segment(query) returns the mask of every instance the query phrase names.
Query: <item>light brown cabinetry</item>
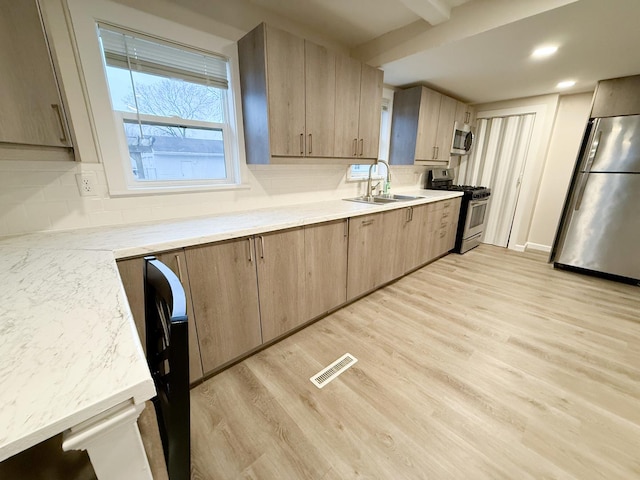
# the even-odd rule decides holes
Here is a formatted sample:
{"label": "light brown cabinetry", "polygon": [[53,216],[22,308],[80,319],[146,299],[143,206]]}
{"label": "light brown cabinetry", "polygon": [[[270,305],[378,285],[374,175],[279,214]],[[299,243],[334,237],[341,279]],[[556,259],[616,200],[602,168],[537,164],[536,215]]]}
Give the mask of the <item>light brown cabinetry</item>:
{"label": "light brown cabinetry", "polygon": [[335,146],[334,150],[337,157],[354,157],[363,163],[367,160],[374,160],[378,158],[383,78],[383,72],[346,56],[338,55],[336,59],[336,91],[335,114]]}
{"label": "light brown cabinetry", "polygon": [[382,255],[384,244],[384,227],[382,214],[370,214],[349,219],[349,226],[347,293],[347,300],[351,300],[377,287],[381,282],[381,270],[378,258]]}
{"label": "light brown cabinetry", "polygon": [[433,204],[426,204],[409,207],[406,225],[404,226],[403,267],[402,275],[426,263],[431,260],[429,249],[431,241],[431,228],[433,221]]}
{"label": "light brown cabinetry", "polygon": [[305,250],[305,268],[306,272],[305,287],[305,293],[307,309],[305,315],[306,319],[312,319],[328,312],[346,302],[348,231],[348,219],[313,225],[304,227]]}
{"label": "light brown cabinetry", "polygon": [[449,162],[452,143],[457,101],[450,97],[441,94],[440,112],[439,110],[436,144],[436,152],[433,159],[438,161]]}
{"label": "light brown cabinetry", "polygon": [[324,48],[284,31],[262,24],[239,40],[240,74],[248,163],[286,163],[286,157],[332,157],[334,153],[335,63],[335,54]]}
{"label": "light brown cabinetry", "polygon": [[461,201],[459,197],[447,200],[434,203],[433,222],[431,232],[431,241],[430,258],[435,259],[445,254],[454,248]]}
{"label": "light brown cabinetry", "polygon": [[306,322],[306,303],[304,237],[304,228],[295,229],[266,234],[255,237],[261,322],[263,342],[267,342]]}
{"label": "light brown cabinetry", "polygon": [[455,121],[459,124],[467,124],[471,126],[475,126],[476,120],[476,113],[475,108],[471,106],[461,102],[457,102],[456,107]]}
{"label": "light brown cabinetry", "polygon": [[403,209],[351,218],[349,222],[348,268],[347,279],[347,300],[351,300],[371,291],[401,275],[402,264],[398,251],[398,241],[406,213]]}
{"label": "light brown cabinetry", "polygon": [[452,98],[422,86],[418,86],[396,92],[394,98],[393,115],[391,129],[390,152],[390,160],[391,164],[411,165],[417,162],[427,162],[433,164],[441,164],[449,161],[454,127],[458,110],[459,102]]}
{"label": "light brown cabinetry", "polygon": [[[3,1],[0,19],[0,105],[0,144],[18,144],[28,146],[55,147],[72,147],[60,94],[40,15],[38,3],[34,0],[25,0],[17,2]],[[71,151],[67,148],[69,158],[72,158]]]}
{"label": "light brown cabinetry", "polygon": [[253,164],[282,163],[310,163],[315,159],[321,164],[335,159],[353,157],[372,160],[377,159],[383,72],[350,59],[342,57],[323,47],[262,23],[238,41],[247,162]]}
{"label": "light brown cabinetry", "polygon": [[191,278],[191,290],[203,369],[205,374],[253,349],[262,343],[260,319],[258,305],[258,295],[256,273],[256,257],[253,237],[234,240],[207,245],[187,248],[185,252]]}
{"label": "light brown cabinetry", "polygon": [[[191,285],[184,252],[180,250],[155,254],[156,258],[168,266],[178,277],[184,289],[187,303],[189,343],[189,356],[190,382],[195,382],[203,376],[199,343],[191,293]],[[143,348],[146,350],[145,317],[144,306],[144,257],[140,257],[118,261],[117,263],[120,274]]]}

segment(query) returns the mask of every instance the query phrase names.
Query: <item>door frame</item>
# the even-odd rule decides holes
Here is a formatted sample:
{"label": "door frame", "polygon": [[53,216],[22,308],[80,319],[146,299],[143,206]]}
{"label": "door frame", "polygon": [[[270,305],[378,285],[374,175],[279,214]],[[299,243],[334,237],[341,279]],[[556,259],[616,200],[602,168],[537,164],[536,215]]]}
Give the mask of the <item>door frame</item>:
{"label": "door frame", "polygon": [[[517,115],[535,114],[529,149],[525,158],[521,184],[515,212],[512,222],[511,231],[507,248],[518,251],[525,251],[536,204],[539,189],[541,182],[553,127],[558,104],[559,96],[553,96],[550,102],[499,109],[478,111],[477,119],[487,119]],[[512,179],[517,182],[517,177]]]}

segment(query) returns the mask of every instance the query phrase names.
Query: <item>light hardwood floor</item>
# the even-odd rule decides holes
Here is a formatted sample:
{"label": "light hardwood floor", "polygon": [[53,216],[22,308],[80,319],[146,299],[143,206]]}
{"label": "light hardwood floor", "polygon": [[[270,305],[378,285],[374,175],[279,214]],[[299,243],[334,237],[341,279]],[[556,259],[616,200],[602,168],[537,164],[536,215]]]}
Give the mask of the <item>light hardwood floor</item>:
{"label": "light hardwood floor", "polygon": [[[640,290],[636,287],[552,269],[543,256],[517,253],[494,247],[482,246],[464,255],[448,256],[352,304],[216,376],[192,390],[193,479],[461,479],[640,479]],[[348,351],[359,362],[321,390],[312,385],[308,378]]]}

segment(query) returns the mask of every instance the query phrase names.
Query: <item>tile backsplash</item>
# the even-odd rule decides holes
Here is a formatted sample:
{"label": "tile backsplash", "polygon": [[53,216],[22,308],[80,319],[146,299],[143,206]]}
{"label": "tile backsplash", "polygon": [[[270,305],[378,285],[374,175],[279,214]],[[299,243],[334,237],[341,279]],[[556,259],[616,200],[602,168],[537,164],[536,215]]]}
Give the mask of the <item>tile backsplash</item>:
{"label": "tile backsplash", "polygon": [[[119,225],[237,211],[342,198],[362,194],[365,188],[362,182],[346,181],[347,167],[338,165],[274,166],[252,166],[244,170],[242,177],[244,188],[232,190],[123,197],[110,197],[102,164],[64,162],[0,161],[0,235],[10,235],[33,232],[63,230],[97,226]],[[421,187],[424,175],[425,167],[392,167],[392,188]],[[94,171],[97,178],[97,196],[81,198],[76,182],[76,173]]]}

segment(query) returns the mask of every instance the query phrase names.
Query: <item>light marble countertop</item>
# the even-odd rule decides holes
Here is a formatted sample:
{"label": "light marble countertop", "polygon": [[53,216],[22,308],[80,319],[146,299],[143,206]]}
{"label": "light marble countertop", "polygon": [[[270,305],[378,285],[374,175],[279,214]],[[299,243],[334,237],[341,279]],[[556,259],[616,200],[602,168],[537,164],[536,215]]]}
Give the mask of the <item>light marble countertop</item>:
{"label": "light marble countertop", "polygon": [[116,259],[179,248],[410,206],[461,196],[458,192],[419,190],[409,193],[423,197],[415,200],[382,205],[374,205],[336,200],[140,225],[132,225],[24,235],[0,238],[0,274],[4,280],[0,295],[3,310],[0,323],[0,461],[129,399],[139,403],[156,395],[115,263]]}

